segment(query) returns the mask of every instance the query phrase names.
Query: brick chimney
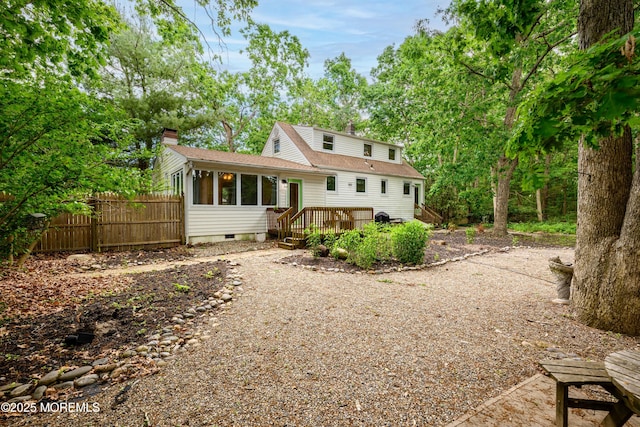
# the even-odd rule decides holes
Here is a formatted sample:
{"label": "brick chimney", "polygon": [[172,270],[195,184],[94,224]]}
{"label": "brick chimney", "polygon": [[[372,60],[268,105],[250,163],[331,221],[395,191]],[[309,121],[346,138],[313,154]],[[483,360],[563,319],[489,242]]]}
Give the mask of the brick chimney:
{"label": "brick chimney", "polygon": [[347,126],[346,127],[345,132],[351,135],[355,135],[355,126],[351,120],[350,120]]}
{"label": "brick chimney", "polygon": [[177,145],[178,143],[178,137],[177,130],[166,128],[164,128],[163,131],[161,138],[161,143],[171,145]]}

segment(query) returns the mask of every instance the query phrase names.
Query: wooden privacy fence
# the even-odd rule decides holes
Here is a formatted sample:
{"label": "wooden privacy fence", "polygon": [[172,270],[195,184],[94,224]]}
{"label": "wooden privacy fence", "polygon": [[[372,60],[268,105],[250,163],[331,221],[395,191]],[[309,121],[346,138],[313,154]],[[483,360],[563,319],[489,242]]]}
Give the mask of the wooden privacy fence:
{"label": "wooden privacy fence", "polygon": [[91,216],[64,214],[51,220],[48,231],[44,233],[39,243],[35,248],[35,252],[89,251],[98,252],[108,250],[127,250],[143,248],[153,248],[177,246],[184,243],[184,205],[182,196],[156,195],[147,195],[137,196],[132,200],[110,194],[101,194],[89,199],[95,213]]}

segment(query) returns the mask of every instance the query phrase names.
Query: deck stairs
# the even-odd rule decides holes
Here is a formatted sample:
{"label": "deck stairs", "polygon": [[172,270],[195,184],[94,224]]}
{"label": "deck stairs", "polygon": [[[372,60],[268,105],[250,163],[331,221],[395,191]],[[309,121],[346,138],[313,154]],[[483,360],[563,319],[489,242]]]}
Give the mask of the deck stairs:
{"label": "deck stairs", "polygon": [[278,242],[278,247],[289,250],[300,249],[304,248],[306,245],[306,237],[304,233],[298,233],[294,232],[291,236],[286,237]]}

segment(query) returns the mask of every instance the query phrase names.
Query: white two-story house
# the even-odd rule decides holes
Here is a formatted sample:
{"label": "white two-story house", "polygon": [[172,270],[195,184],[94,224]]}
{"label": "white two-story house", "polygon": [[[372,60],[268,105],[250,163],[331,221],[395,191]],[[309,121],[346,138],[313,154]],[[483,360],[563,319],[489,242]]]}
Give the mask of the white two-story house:
{"label": "white two-story house", "polygon": [[[392,218],[408,220],[414,217],[414,206],[424,202],[424,177],[403,159],[401,146],[359,137],[350,132],[337,132],[306,126],[300,126],[276,122],[260,156],[200,149],[178,145],[176,132],[165,132],[163,139],[165,149],[154,165],[155,180],[163,181],[168,192],[185,193],[185,236],[188,243],[213,242],[228,239],[260,238],[273,227],[273,212],[281,212],[288,208],[289,216],[307,211],[307,221],[327,223],[327,215],[342,215],[350,211],[337,208],[368,208],[369,221],[375,213],[385,212]],[[308,214],[315,209],[323,214]]]}

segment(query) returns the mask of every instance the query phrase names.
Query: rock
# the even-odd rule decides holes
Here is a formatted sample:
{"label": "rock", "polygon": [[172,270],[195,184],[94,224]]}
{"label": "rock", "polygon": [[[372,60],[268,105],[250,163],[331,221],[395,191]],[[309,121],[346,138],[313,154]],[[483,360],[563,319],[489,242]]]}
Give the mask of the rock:
{"label": "rock", "polygon": [[140,353],[147,352],[148,352],[149,348],[149,347],[145,345],[141,345],[136,348],[136,352]]}
{"label": "rock", "polygon": [[114,379],[124,374],[128,371],[128,367],[127,366],[123,366],[113,370],[110,376],[110,377]]}
{"label": "rock", "polygon": [[93,362],[92,365],[93,366],[95,367],[101,365],[105,365],[109,363],[109,359],[107,358],[102,358]]}
{"label": "rock", "polygon": [[335,254],[338,259],[347,259],[348,255],[349,255],[348,251],[342,248],[337,248],[333,251],[335,251]]}
{"label": "rock", "polygon": [[155,362],[158,367],[162,367],[167,365],[168,363],[166,361],[162,360],[159,360]]}
{"label": "rock", "polygon": [[32,384],[27,384],[21,385],[19,386],[14,388],[9,394],[10,397],[17,397],[27,395],[31,388],[32,388]]}
{"label": "rock", "polygon": [[19,396],[9,400],[7,403],[17,403],[27,401],[32,399],[32,396],[30,395],[25,395],[23,396]]}
{"label": "rock", "polygon": [[94,372],[99,373],[109,372],[112,371],[117,368],[117,364],[116,363],[113,363],[109,364],[99,365],[94,368]]}
{"label": "rock", "polygon": [[196,309],[196,311],[201,312],[206,312],[207,310],[208,309],[203,306],[198,306]]}
{"label": "rock", "polygon": [[135,350],[129,349],[125,351],[124,351],[121,356],[123,358],[129,358],[134,356],[138,353]]}
{"label": "rock", "polygon": [[95,261],[92,255],[88,254],[73,254],[66,257],[67,261],[75,261],[81,264],[90,264],[95,262]]}
{"label": "rock", "polygon": [[231,301],[233,299],[231,295],[227,293],[226,293],[221,296],[222,301],[225,302]]}
{"label": "rock", "polygon": [[72,388],[74,387],[74,382],[72,381],[66,381],[54,385],[53,387],[57,390]]}
{"label": "rock", "polygon": [[241,286],[242,284],[242,282],[238,280],[234,280],[232,283],[232,284],[234,287]]}
{"label": "rock", "polygon": [[148,348],[149,347],[154,347],[158,345],[159,345],[159,341],[155,339],[152,340],[147,343]]}
{"label": "rock", "polygon": [[92,264],[90,267],[95,270],[101,270],[102,268],[103,267],[99,264]]}
{"label": "rock", "polygon": [[194,338],[189,340],[185,343],[190,345],[199,344],[199,340],[198,340]]}
{"label": "rock", "polygon": [[171,354],[170,352],[162,352],[158,355],[163,358],[166,358],[172,355]]}
{"label": "rock", "polygon": [[329,253],[330,252],[328,247],[324,245],[320,244],[322,245],[318,245],[317,250],[319,254],[320,257],[328,257]]}
{"label": "rock", "polygon": [[74,379],[84,375],[93,370],[93,366],[85,366],[66,372],[60,375],[59,380],[60,381],[64,382],[65,381],[74,380]]}
{"label": "rock", "polygon": [[23,385],[24,384],[20,383],[13,382],[0,387],[0,392],[3,392],[14,389],[15,388]]}
{"label": "rock", "polygon": [[32,398],[35,400],[40,400],[43,396],[46,390],[47,390],[47,386],[45,385],[40,385],[42,386],[38,386],[34,391],[32,395]]}
{"label": "rock", "polygon": [[75,387],[83,387],[96,383],[100,377],[96,374],[90,374],[76,379],[74,382]]}

